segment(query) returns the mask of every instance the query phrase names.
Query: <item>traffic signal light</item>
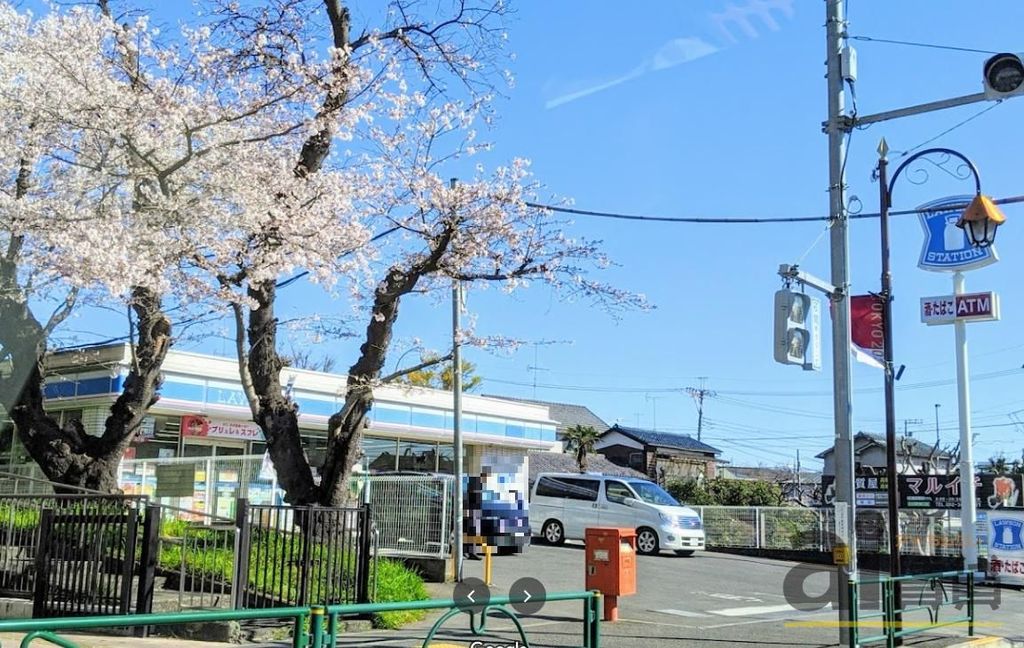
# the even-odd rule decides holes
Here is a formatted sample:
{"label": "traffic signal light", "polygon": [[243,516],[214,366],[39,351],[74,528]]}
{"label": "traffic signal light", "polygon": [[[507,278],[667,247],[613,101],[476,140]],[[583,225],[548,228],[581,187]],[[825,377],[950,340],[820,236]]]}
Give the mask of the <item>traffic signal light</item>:
{"label": "traffic signal light", "polygon": [[987,99],[994,100],[1001,99],[1017,95],[1024,94],[1024,61],[1022,55],[1010,53],[1001,53],[993,56],[986,61],[983,68],[983,81],[984,93]]}
{"label": "traffic signal light", "polygon": [[821,315],[821,304],[819,300],[802,293],[795,293],[785,289],[776,292],[774,303],[774,351],[775,359],[778,363],[799,365],[806,370],[819,370],[821,365],[820,333]]}

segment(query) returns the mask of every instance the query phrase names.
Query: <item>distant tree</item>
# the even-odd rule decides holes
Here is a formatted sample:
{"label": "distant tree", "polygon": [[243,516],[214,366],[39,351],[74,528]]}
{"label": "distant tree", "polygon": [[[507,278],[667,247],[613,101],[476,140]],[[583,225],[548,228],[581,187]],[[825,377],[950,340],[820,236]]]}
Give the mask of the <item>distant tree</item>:
{"label": "distant tree", "polygon": [[991,471],[997,474],[1004,474],[1009,471],[1010,465],[1005,455],[1001,453],[999,455],[989,458],[989,466]]}
{"label": "distant tree", "polygon": [[327,373],[332,373],[336,366],[336,361],[333,357],[327,356],[316,356],[311,349],[307,348],[301,349],[292,346],[290,353],[282,355],[282,364],[287,367],[294,367],[298,369],[302,369]]}
{"label": "distant tree", "polygon": [[591,426],[576,425],[567,429],[564,433],[565,446],[567,451],[574,454],[578,469],[581,473],[586,472],[588,455],[594,452],[594,446],[601,433]]}
{"label": "distant tree", "polygon": [[[453,363],[449,361],[440,367],[425,368],[410,372],[400,378],[396,382],[415,386],[452,391],[454,387]],[[476,372],[476,364],[463,360],[461,364],[462,368],[462,391],[471,392],[479,388],[484,380]]]}

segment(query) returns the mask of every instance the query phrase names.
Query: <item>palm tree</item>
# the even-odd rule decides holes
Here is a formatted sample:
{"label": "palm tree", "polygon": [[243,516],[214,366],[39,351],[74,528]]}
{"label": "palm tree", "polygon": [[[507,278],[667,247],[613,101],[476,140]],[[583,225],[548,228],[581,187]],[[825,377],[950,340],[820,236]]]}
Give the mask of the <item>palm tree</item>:
{"label": "palm tree", "polygon": [[566,429],[563,435],[565,443],[566,450],[575,454],[575,459],[580,473],[586,472],[587,462],[587,455],[594,451],[594,446],[601,434],[592,426],[575,425]]}

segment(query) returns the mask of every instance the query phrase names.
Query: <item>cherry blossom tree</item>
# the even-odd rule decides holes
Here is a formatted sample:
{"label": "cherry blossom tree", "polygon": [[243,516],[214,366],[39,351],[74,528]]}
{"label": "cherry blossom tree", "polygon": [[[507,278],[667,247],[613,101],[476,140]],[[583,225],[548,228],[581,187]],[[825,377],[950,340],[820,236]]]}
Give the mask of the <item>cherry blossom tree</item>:
{"label": "cherry blossom tree", "polygon": [[[537,280],[572,295],[589,297],[612,309],[643,304],[641,298],[589,279],[588,271],[606,264],[595,242],[570,239],[549,212],[533,207],[539,187],[528,172],[528,162],[518,159],[489,173],[481,167],[475,177],[453,185],[441,175],[444,169],[487,147],[479,143],[473,125],[489,121],[503,34],[499,25],[507,8],[500,2],[413,3],[400,0],[391,3],[382,27],[357,29],[342,1],[326,0],[318,6],[326,14],[332,65],[327,76],[357,81],[327,89],[313,106],[318,126],[296,150],[290,175],[262,176],[259,185],[277,197],[336,168],[358,167],[369,182],[352,196],[350,204],[371,232],[367,246],[333,246],[337,260],[358,256],[345,280],[351,304],[366,322],[360,354],[349,369],[344,407],[330,418],[325,462],[317,481],[303,451],[298,422],[298,407],[281,385],[280,323],[275,312],[283,276],[251,273],[247,263],[276,250],[285,216],[246,235],[253,244],[251,257],[219,272],[210,266],[225,290],[236,293],[229,300],[235,315],[241,378],[255,422],[261,427],[287,499],[294,504],[340,505],[350,495],[347,485],[373,401],[373,387],[430,363],[382,376],[402,300],[408,296],[448,288],[453,281],[498,283],[511,292]],[[261,70],[271,79],[282,78],[277,66],[287,51],[303,60],[315,60],[317,13],[312,2],[280,0],[253,10],[228,2],[219,9],[216,29],[236,50],[236,69]],[[308,264],[296,263],[319,282],[330,279]],[[301,221],[305,218],[300,204],[288,217]],[[335,151],[344,140],[345,152]]]}
{"label": "cherry blossom tree", "polygon": [[[119,460],[158,396],[161,366],[173,339],[167,303],[179,308],[223,296],[223,287],[202,271],[244,259],[251,277],[277,276],[297,264],[320,265],[319,245],[337,249],[364,242],[361,227],[349,221],[351,191],[337,188],[360,185],[342,169],[291,185],[278,179],[293,151],[315,126],[304,110],[311,100],[349,81],[324,72],[332,65],[287,59],[279,62],[277,78],[223,72],[235,63],[235,53],[218,48],[203,27],[163,44],[144,18],[125,25],[114,21],[104,0],[95,7],[52,11],[38,20],[0,4],[0,102],[3,167],[12,170],[0,203],[6,251],[0,263],[0,346],[9,371],[0,381],[0,402],[16,424],[21,441],[51,480],[113,492]],[[128,307],[133,330],[132,365],[99,435],[88,434],[79,420],[60,424],[44,410],[43,383],[48,339],[86,294]],[[35,304],[59,290],[67,296],[49,319],[37,318]],[[262,177],[273,177],[279,190],[273,194],[252,187]],[[250,233],[262,232],[264,246],[255,246]],[[301,204],[303,219],[290,218],[289,212]]]}

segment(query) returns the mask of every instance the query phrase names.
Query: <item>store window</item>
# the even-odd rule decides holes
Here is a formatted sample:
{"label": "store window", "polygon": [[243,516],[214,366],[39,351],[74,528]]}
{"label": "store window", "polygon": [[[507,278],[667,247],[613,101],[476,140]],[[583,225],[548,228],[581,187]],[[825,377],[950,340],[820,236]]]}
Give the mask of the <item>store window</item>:
{"label": "store window", "polygon": [[447,474],[454,474],[454,446],[451,444],[440,443],[438,446],[438,461],[437,472]]}
{"label": "store window", "polygon": [[435,443],[425,443],[404,441],[399,443],[398,462],[398,470],[403,471],[428,472],[437,472],[437,447]]}
{"label": "store window", "polygon": [[371,437],[364,437],[362,444],[364,455],[364,465],[368,465],[371,472],[394,471],[397,467],[398,441],[394,439],[387,439]]}
{"label": "store window", "polygon": [[299,432],[302,436],[302,445],[311,466],[318,470],[322,469],[326,459],[327,440],[326,436],[315,436],[309,431]]}

